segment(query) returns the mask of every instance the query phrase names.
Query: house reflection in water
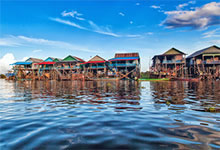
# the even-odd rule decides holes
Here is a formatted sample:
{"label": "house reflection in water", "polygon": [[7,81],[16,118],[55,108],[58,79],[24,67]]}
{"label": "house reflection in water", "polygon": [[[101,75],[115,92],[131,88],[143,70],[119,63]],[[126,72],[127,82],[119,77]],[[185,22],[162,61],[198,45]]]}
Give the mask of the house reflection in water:
{"label": "house reflection in water", "polygon": [[22,93],[25,100],[36,100],[34,99],[42,100],[46,100],[46,102],[50,104],[47,106],[58,107],[72,107],[76,104],[89,104],[90,108],[107,109],[114,109],[119,112],[124,110],[133,111],[137,111],[143,108],[139,106],[140,104],[140,86],[138,82],[130,81],[121,81],[117,82],[111,81],[107,82],[95,81],[88,81],[84,82],[78,81],[64,81],[60,82],[56,81],[46,82],[40,81],[42,82],[36,82],[26,81],[24,82],[16,82],[15,87],[15,93]]}
{"label": "house reflection in water", "polygon": [[[179,112],[183,110],[188,109],[187,107],[190,107],[190,109],[200,111],[208,111],[207,109],[214,106],[216,111],[219,111],[220,109],[218,106],[220,103],[220,91],[219,93],[220,86],[219,82],[211,82],[213,81],[207,82],[181,82],[175,81],[173,82],[150,82],[150,85],[151,95],[155,104],[167,104],[165,105],[155,105],[155,109],[159,110],[159,109],[166,106],[166,105],[170,107],[167,109],[175,110]],[[190,104],[190,106],[188,105],[184,105],[186,104]]]}

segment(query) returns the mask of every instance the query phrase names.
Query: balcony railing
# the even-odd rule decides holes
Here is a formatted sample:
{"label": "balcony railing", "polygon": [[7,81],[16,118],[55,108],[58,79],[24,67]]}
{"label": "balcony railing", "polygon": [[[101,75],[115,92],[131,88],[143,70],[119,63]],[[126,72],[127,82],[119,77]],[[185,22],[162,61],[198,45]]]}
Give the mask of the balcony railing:
{"label": "balcony railing", "polygon": [[204,64],[220,64],[220,61],[203,61]]}
{"label": "balcony railing", "polygon": [[96,69],[96,68],[101,69],[106,67],[104,66],[91,66],[91,68]]}
{"label": "balcony railing", "polygon": [[42,70],[47,70],[56,69],[60,70],[71,69],[80,69],[80,67],[79,66],[75,66],[73,67],[44,67],[39,69]]}
{"label": "balcony railing", "polygon": [[80,69],[80,67],[78,66],[71,67],[67,66],[69,67],[54,67],[57,69],[63,69],[61,70],[66,69]]}
{"label": "balcony railing", "polygon": [[209,61],[205,60],[205,61],[200,60],[196,60],[196,61],[190,61],[190,65],[193,65],[194,63],[195,62],[195,64],[220,64],[220,60],[216,61],[212,61],[208,60]]}
{"label": "balcony railing", "polygon": [[137,65],[138,64],[129,63],[125,63],[127,64],[111,64],[108,66],[113,67],[133,67]]}
{"label": "balcony railing", "polygon": [[182,60],[166,60],[165,62],[165,60],[161,63],[184,63],[184,61]]}

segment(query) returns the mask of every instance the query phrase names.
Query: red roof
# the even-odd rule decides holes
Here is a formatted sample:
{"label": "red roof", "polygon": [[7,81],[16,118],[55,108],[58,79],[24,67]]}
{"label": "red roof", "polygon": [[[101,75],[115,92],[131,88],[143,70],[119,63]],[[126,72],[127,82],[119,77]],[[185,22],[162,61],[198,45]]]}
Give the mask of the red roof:
{"label": "red roof", "polygon": [[74,56],[75,58],[82,62],[86,62],[84,60],[78,57]]}
{"label": "red roof", "polygon": [[41,62],[43,63],[39,63],[39,65],[44,65],[55,64],[57,62]]}
{"label": "red roof", "polygon": [[85,62],[84,64],[95,63],[105,63],[107,61],[87,61],[89,62]]}

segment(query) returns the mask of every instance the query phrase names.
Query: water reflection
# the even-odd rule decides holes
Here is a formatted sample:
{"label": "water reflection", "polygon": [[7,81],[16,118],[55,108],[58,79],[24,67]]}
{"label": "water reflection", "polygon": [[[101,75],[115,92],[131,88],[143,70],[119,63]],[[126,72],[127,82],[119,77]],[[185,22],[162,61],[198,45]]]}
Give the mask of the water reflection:
{"label": "water reflection", "polygon": [[[88,104],[100,106],[97,108],[100,109],[107,107],[113,108],[117,111],[123,110],[134,111],[139,110],[143,107],[137,106],[140,105],[139,99],[140,101],[140,83],[132,81],[108,82],[100,82],[94,81],[82,82],[76,81],[72,82],[68,81],[64,82],[51,81],[47,82],[35,82],[27,81],[25,82],[18,82],[14,85],[15,93],[18,94],[14,97],[23,97],[25,101],[31,100],[29,101],[37,100],[41,99],[48,100],[50,104],[57,104],[53,107],[68,107],[72,105],[79,104]],[[104,107],[100,104],[109,104]]]}
{"label": "water reflection", "polygon": [[[209,111],[209,108],[214,108],[216,112],[220,111],[220,82],[151,82],[150,87],[151,85],[151,94],[156,104],[164,104],[168,105],[173,104],[176,106],[169,109],[180,109],[175,105],[179,105],[181,110],[183,110],[187,108],[185,107],[181,107],[186,105],[183,104],[191,104],[191,109],[201,111]],[[158,110],[161,107],[157,105],[156,106]]]}
{"label": "water reflection", "polygon": [[55,81],[46,82],[42,81],[33,82],[29,81],[19,82],[11,82],[0,80],[0,112],[1,116],[0,121],[0,128],[1,132],[0,137],[0,149],[144,149],[220,149],[220,119],[219,112],[207,112],[206,109],[213,106],[218,111],[220,102],[220,82],[200,82],[196,83],[192,82],[137,82],[131,81],[109,82],[100,82],[92,81],[86,82],[76,81],[72,82],[66,81],[59,82]]}

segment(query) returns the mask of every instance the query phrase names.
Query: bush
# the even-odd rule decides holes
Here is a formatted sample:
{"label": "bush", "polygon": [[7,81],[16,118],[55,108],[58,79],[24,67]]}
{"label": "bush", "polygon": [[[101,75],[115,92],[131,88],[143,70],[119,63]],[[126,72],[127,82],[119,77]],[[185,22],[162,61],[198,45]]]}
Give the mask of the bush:
{"label": "bush", "polygon": [[7,77],[3,74],[0,74],[0,79],[5,79]]}
{"label": "bush", "polygon": [[150,78],[150,72],[146,71],[148,72],[141,72],[141,77],[142,79],[146,79]]}

